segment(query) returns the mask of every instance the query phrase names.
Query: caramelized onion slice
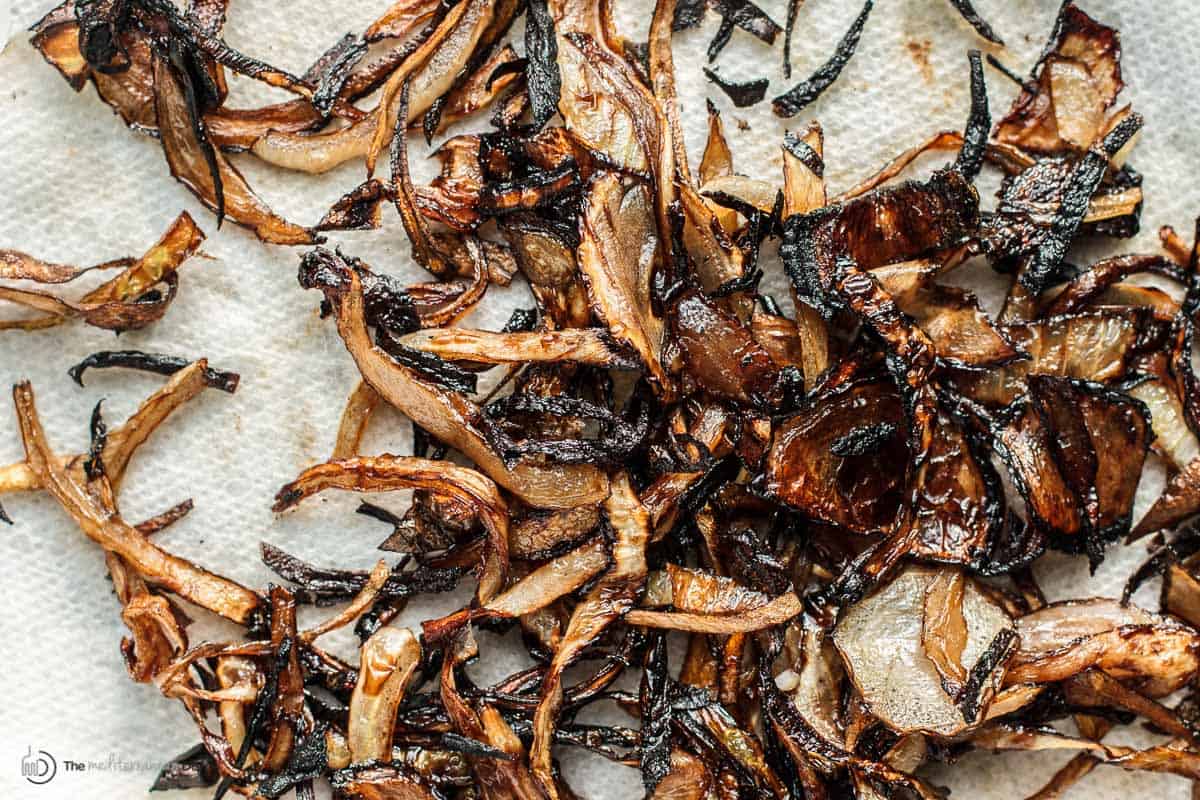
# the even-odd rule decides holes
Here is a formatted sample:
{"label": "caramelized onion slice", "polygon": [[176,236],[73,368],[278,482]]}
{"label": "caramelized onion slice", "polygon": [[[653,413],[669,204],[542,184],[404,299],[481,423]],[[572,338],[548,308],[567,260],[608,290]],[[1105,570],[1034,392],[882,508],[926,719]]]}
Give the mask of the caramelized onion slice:
{"label": "caramelized onion slice", "polygon": [[1070,2],[1063,7],[1055,28],[1054,38],[1035,69],[1033,85],[1027,85],[1016,99],[1007,116],[998,123],[994,136],[1000,143],[1013,144],[1034,152],[1053,153],[1076,148],[1087,149],[1101,132],[1100,127],[1104,111],[1111,106],[1124,85],[1121,76],[1119,35],[1115,29],[1098,23]]}
{"label": "caramelized onion slice", "polygon": [[1003,331],[998,329],[980,307],[975,295],[959,288],[935,283],[936,266],[930,263],[917,261],[893,265],[874,270],[873,275],[893,298],[902,311],[911,316],[932,341],[938,358],[948,364],[978,368],[1001,365],[1018,359],[1020,355]]}
{"label": "caramelized onion slice", "polygon": [[1129,397],[1095,384],[1042,375],[1029,378],[1030,403],[1012,408],[1012,417],[997,433],[997,450],[1005,461],[1034,518],[1048,530],[1065,536],[1086,535],[1084,546],[1095,564],[1105,543],[1125,534],[1129,529],[1134,497],[1149,443],[1149,420],[1144,406]]}
{"label": "caramelized onion slice", "polygon": [[[187,92],[172,68],[165,59],[155,57],[154,63],[155,108],[163,151],[173,176],[182,183],[207,207],[253,230],[261,240],[276,244],[314,244],[317,240],[309,230],[289,222],[275,214],[254,192],[240,173],[220,150],[209,148],[207,156],[192,119]],[[219,177],[219,184],[214,177],[214,171]]]}
{"label": "caramelized onion slice", "polygon": [[1138,321],[1136,313],[1096,311],[1006,326],[1002,330],[1028,358],[985,372],[960,373],[955,379],[963,392],[976,401],[990,405],[1006,405],[1024,393],[1026,375],[1051,375],[1103,383],[1124,375],[1128,357],[1138,340]]}
{"label": "caramelized onion slice", "polygon": [[734,315],[724,310],[695,289],[688,289],[681,293],[669,310],[668,321],[688,374],[704,389],[716,397],[747,405],[766,407],[778,404],[782,399],[783,390],[779,367],[768,353]]}
{"label": "caramelized onion slice", "polygon": [[542,565],[486,604],[483,608],[492,614],[502,617],[513,618],[536,612],[584,585],[603,570],[609,564],[609,555],[603,536],[596,539]]}
{"label": "caramelized onion slice", "polygon": [[650,192],[639,183],[626,181],[614,173],[603,173],[594,180],[588,193],[587,206],[581,221],[581,241],[577,251],[579,267],[584,278],[591,304],[615,340],[627,344],[642,360],[651,378],[665,391],[670,384],[660,360],[665,328],[664,321],[656,314],[652,300],[652,280],[660,250],[656,233],[653,203]]}
{"label": "caramelized onion slice", "polygon": [[[936,666],[921,646],[926,594],[939,575],[937,570],[920,567],[908,567],[870,596],[844,611],[832,636],[852,679],[871,711],[896,732],[925,732],[943,736],[954,736],[969,727],[954,698],[946,692]],[[962,614],[967,628],[961,654],[961,665],[969,674],[983,657],[996,636],[1012,626],[1007,614],[972,581],[967,579],[962,600]],[[1004,672],[1004,662],[991,666],[996,678]]]}
{"label": "caramelized onion slice", "polygon": [[558,108],[568,130],[589,149],[603,155],[607,162],[636,174],[650,175],[659,156],[661,131],[654,96],[636,76],[627,62],[599,42],[597,30],[584,28],[570,20],[563,20],[561,9],[551,8],[557,17],[555,27],[559,73],[562,79]]}
{"label": "caramelized onion slice", "polygon": [[389,762],[392,757],[392,743],[397,711],[408,685],[421,661],[421,647],[410,630],[384,625],[362,644],[357,681],[349,704],[347,739],[353,763],[376,761]]}
{"label": "caramelized onion slice", "polygon": [[928,462],[912,524],[918,537],[914,555],[933,561],[977,565],[994,545],[1004,523],[1005,500],[1000,479],[982,444],[971,438],[958,418],[939,407],[928,453]]}
{"label": "caramelized onion slice", "polygon": [[[85,294],[79,301],[70,301],[46,292],[0,286],[0,298],[42,312],[41,316],[24,320],[0,321],[0,328],[46,328],[76,316],[94,327],[118,331],[139,329],[162,318],[174,298],[178,282],[177,270],[199,247],[206,237],[187,212],[181,212],[158,241],[137,260],[123,259],[99,265],[90,269],[105,269],[124,266],[118,275]],[[90,271],[57,264],[50,264],[16,251],[0,250],[0,278],[35,281],[46,284],[66,283]],[[159,285],[165,285],[165,291],[154,291]]]}
{"label": "caramelized onion slice", "polygon": [[625,614],[627,624],[709,634],[728,634],[752,632],[776,626],[788,621],[803,612],[803,604],[794,592],[790,590],[764,604],[725,614],[708,613],[651,611],[636,609]]}
{"label": "caramelized onion slice", "polygon": [[360,444],[370,419],[382,400],[378,393],[364,381],[359,380],[346,402],[340,421],[331,460],[351,458],[360,454]]}
{"label": "caramelized onion slice", "polygon": [[[764,470],[764,488],[772,495],[814,519],[831,522],[861,534],[885,527],[894,518],[900,498],[904,470],[882,471],[875,467],[881,455],[896,464],[906,463],[902,401],[890,381],[867,381],[848,384],[810,399],[800,411],[775,427]],[[889,423],[891,433],[879,442],[878,452],[837,455],[832,446],[865,424]]]}
{"label": "caramelized onion slice", "polygon": [[615,348],[607,331],[592,328],[510,333],[500,333],[462,328],[431,328],[413,332],[401,338],[401,343],[409,347],[431,353],[450,361],[468,361],[486,364],[499,364],[533,362],[570,362],[608,368],[629,368],[637,366]]}
{"label": "caramelized onion slice", "polygon": [[510,552],[514,559],[540,559],[561,551],[565,547],[576,545],[588,536],[600,524],[600,510],[595,506],[585,505],[559,511],[531,511],[514,520],[510,528]]}
{"label": "caramelized onion slice", "polygon": [[1194,627],[1200,626],[1200,582],[1189,569],[1179,564],[1170,564],[1163,575],[1162,598],[1161,602],[1162,610],[1176,616]]}
{"label": "caramelized onion slice", "polygon": [[971,742],[977,746],[997,751],[1006,750],[1063,750],[1084,751],[1099,761],[1126,769],[1169,773],[1195,780],[1200,776],[1200,755],[1181,747],[1166,745],[1147,748],[1142,750],[1121,746],[1104,744],[1088,739],[1069,736],[1041,728],[1017,728],[1001,725],[991,725],[972,735]]}
{"label": "caramelized onion slice", "polygon": [[1130,540],[1135,540],[1157,531],[1176,526],[1200,511],[1200,456],[1171,477],[1162,493],[1131,533]]}
{"label": "caramelized onion slice", "polygon": [[1056,603],[1018,619],[1016,625],[1020,646],[1005,677],[1006,684],[1051,682],[1063,680],[1089,669],[1097,668],[1120,680],[1137,680],[1141,693],[1149,697],[1165,696],[1193,678],[1200,669],[1200,633],[1176,621],[1107,598]]}
{"label": "caramelized onion slice", "polygon": [[440,19],[436,28],[414,49],[403,51],[403,60],[389,77],[378,105],[365,117],[337,130],[313,134],[274,132],[258,140],[252,148],[255,155],[267,162],[290,169],[320,174],[350,160],[367,157],[372,167],[375,158],[386,147],[395,127],[401,85],[411,79],[406,125],[421,118],[437,99],[450,90],[492,17],[495,0],[471,0],[454,6]]}

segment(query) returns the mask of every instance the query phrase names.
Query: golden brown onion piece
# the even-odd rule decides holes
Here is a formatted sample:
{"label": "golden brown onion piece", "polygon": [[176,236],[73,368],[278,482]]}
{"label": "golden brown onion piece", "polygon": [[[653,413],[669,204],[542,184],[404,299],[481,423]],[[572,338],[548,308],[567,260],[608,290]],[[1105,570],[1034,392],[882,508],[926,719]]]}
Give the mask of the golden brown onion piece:
{"label": "golden brown onion piece", "polygon": [[651,299],[652,279],[660,253],[656,232],[651,192],[641,184],[623,179],[615,173],[603,173],[595,179],[589,190],[587,206],[581,221],[581,242],[577,251],[578,261],[592,307],[615,340],[626,344],[641,358],[651,379],[666,392],[670,384],[661,362],[661,351],[665,329],[664,321],[656,313]]}
{"label": "golden brown onion piece", "polygon": [[476,471],[457,466],[449,462],[383,455],[376,457],[362,457],[330,462],[310,468],[278,491],[273,509],[277,512],[291,508],[305,498],[329,488],[361,492],[393,491],[400,489],[429,489],[474,509],[487,532],[487,544],[479,581],[478,598],[486,604],[503,586],[508,567],[508,514],[506,505],[494,483]]}
{"label": "golden brown onion piece", "polygon": [[[798,413],[776,426],[765,464],[765,490],[813,519],[834,523],[861,534],[885,528],[894,519],[902,490],[903,473],[882,471],[873,467],[882,452],[898,463],[904,463],[904,424],[901,400],[890,381],[848,383],[811,399]],[[863,426],[878,426],[880,433],[872,453],[836,452],[834,446]]]}
{"label": "golden brown onion piece", "polygon": [[1120,63],[1120,39],[1116,30],[1098,23],[1071,3],[1063,7],[1056,29],[1056,37],[1034,71],[1035,85],[1024,89],[1015,101],[1007,116],[996,126],[995,137],[999,142],[1017,145],[1029,151],[1052,153],[1089,147],[1103,131],[1105,113],[1123,87]]}
{"label": "golden brown onion piece", "polygon": [[[136,411],[121,425],[108,432],[101,454],[105,475],[114,493],[120,488],[127,467],[137,449],[172,413],[202,392],[208,386],[204,375],[208,361],[201,359],[176,372],[167,382],[142,403]],[[26,461],[0,468],[0,493],[32,490],[45,487],[43,481]],[[71,457],[58,457],[58,462],[77,483],[85,483],[84,464],[90,454],[79,454]]]}
{"label": "golden brown onion piece", "polygon": [[[199,248],[205,237],[188,213],[181,212],[160,239],[138,259],[121,259],[85,269],[47,263],[17,251],[0,250],[0,279],[35,281],[44,284],[59,284],[71,281],[94,269],[122,268],[118,275],[85,294],[77,301],[68,300],[48,292],[0,286],[0,298],[41,313],[36,317],[17,320],[0,320],[0,328],[32,330],[51,327],[72,318],[78,318],[95,327],[117,331],[139,329],[162,318],[174,298],[178,285],[177,269]],[[161,286],[163,291],[152,291]]]}
{"label": "golden brown onion piece", "polygon": [[1133,606],[1122,606],[1114,600],[1097,599],[1057,603],[1018,619],[1015,624],[1021,642],[1005,677],[1006,684],[1060,681],[1095,667],[1120,680],[1137,680],[1140,693],[1152,698],[1163,697],[1192,679],[1200,668],[1200,637],[1195,630],[1171,618],[1150,613]]}
{"label": "golden brown onion piece", "polygon": [[607,332],[601,329],[568,329],[557,331],[518,333],[500,333],[462,328],[432,328],[411,333],[401,338],[401,344],[430,353],[451,361],[467,361],[485,364],[496,364],[538,362],[570,362],[600,367],[619,368],[631,364],[614,346]]}
{"label": "golden brown onion piece", "polygon": [[32,387],[27,383],[18,383],[12,391],[29,469],[43,488],[57,500],[87,535],[108,551],[116,553],[148,581],[215,613],[237,622],[245,622],[260,603],[260,597],[250,590],[160,549],[113,513],[98,506],[95,500],[66,469],[48,445],[37,412]]}
{"label": "golden brown onion piece", "polygon": [[347,739],[353,762],[390,761],[392,757],[392,742],[397,710],[411,679],[421,660],[421,648],[413,634],[406,629],[383,625],[361,646],[358,676],[348,711]]}
{"label": "golden brown onion piece", "polygon": [[488,475],[530,505],[546,508],[569,508],[603,499],[608,492],[607,477],[595,467],[584,465],[541,465],[522,461],[510,468],[494,453],[478,428],[479,408],[459,395],[431,384],[397,363],[370,341],[364,316],[361,282],[354,270],[342,260],[324,251],[318,251],[301,269],[305,285],[322,289],[336,312],[339,332],[366,382],[386,400],[432,435],[468,456]]}

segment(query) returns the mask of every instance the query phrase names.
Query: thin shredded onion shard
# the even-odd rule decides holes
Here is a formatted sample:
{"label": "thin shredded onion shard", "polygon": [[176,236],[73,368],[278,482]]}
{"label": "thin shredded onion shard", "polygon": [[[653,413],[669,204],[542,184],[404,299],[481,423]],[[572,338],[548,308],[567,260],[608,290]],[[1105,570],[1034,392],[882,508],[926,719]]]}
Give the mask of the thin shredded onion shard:
{"label": "thin shredded onion shard", "polygon": [[[114,492],[120,488],[125,472],[135,452],[164,421],[177,410],[199,394],[209,385],[206,379],[207,361],[200,359],[177,372],[147,399],[138,408],[121,426],[108,431],[100,455],[105,475]],[[0,493],[34,490],[44,486],[42,479],[26,461],[0,468]],[[71,457],[59,457],[58,462],[78,484],[85,481],[84,465],[90,454],[79,454]]]}
{"label": "thin shredded onion shard", "polygon": [[407,80],[412,82],[406,124],[420,118],[438,98],[449,90],[492,18],[495,0],[472,0],[454,6],[440,19],[436,28],[421,42],[420,46],[406,54],[397,69],[390,74],[378,104],[369,115],[338,130],[309,135],[283,132],[269,134],[255,143],[253,153],[265,161],[286,168],[315,173],[325,172],[349,160],[366,158],[370,167],[391,138],[398,112],[399,89]]}
{"label": "thin shredded onion shard", "polygon": [[994,725],[986,728],[971,737],[972,743],[979,747],[995,750],[1065,750],[1084,751],[1101,762],[1128,769],[1170,773],[1194,780],[1200,775],[1200,756],[1184,748],[1169,745],[1152,747],[1141,750],[1123,746],[1107,745],[1087,739],[1067,736],[1053,731],[1016,728]]}
{"label": "thin shredded onion shard", "polygon": [[172,174],[220,217],[225,216],[253,230],[262,240],[277,244],[312,244],[319,240],[308,230],[289,222],[275,214],[254,192],[237,169],[224,154],[209,147],[207,151],[213,162],[208,162],[202,143],[195,136],[188,106],[188,90],[181,84],[179,75],[165,59],[155,58],[154,65],[155,104],[163,151]]}
{"label": "thin shredded onion shard", "polygon": [[1131,533],[1130,539],[1135,540],[1154,532],[1177,525],[1200,511],[1200,457],[1197,457],[1170,478],[1162,493]]}
{"label": "thin shredded onion shard", "polygon": [[634,610],[625,615],[625,621],[632,625],[687,631],[692,633],[725,634],[753,632],[784,623],[802,613],[803,605],[795,594],[789,591],[759,606],[726,614],[712,614],[685,612],[666,612],[642,610]]}
{"label": "thin shredded onion shard", "polygon": [[614,339],[627,344],[640,357],[652,379],[664,389],[670,384],[661,363],[661,351],[665,326],[651,303],[652,278],[659,252],[650,192],[636,182],[628,185],[617,174],[607,173],[597,178],[589,191],[587,208],[581,221],[581,242],[577,252],[579,266],[592,304]]}

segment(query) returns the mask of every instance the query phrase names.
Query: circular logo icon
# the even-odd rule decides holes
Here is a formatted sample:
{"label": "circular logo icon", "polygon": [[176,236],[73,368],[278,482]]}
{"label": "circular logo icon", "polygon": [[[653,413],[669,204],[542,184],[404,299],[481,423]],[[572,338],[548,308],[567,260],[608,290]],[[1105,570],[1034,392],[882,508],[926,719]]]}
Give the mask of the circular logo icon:
{"label": "circular logo icon", "polygon": [[21,760],[21,775],[29,782],[36,785],[42,785],[47,783],[55,777],[57,770],[57,763],[53,756],[44,750],[33,751],[31,746],[27,746],[27,751]]}

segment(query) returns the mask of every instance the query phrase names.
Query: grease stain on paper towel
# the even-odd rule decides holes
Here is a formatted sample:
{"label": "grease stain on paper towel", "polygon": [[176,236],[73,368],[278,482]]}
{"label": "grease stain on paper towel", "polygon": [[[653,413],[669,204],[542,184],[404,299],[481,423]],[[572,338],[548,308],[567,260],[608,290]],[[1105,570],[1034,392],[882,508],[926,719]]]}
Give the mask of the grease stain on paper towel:
{"label": "grease stain on paper towel", "polygon": [[924,81],[932,84],[934,80],[934,73],[931,62],[932,43],[929,39],[917,40],[913,39],[906,42],[905,46],[918,69]]}

